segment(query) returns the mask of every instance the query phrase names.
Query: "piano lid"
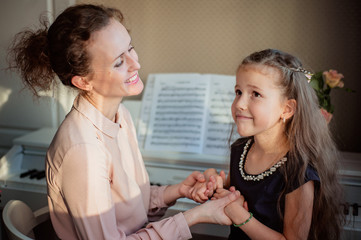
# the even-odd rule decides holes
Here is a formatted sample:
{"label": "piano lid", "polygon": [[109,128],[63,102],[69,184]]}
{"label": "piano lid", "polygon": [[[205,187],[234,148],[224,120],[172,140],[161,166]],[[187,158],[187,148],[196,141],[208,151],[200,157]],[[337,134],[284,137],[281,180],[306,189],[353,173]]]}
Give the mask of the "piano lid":
{"label": "piano lid", "polygon": [[[22,136],[17,138],[13,140],[13,144],[22,146],[24,154],[28,153],[33,154],[45,154],[57,130],[56,128],[43,128],[38,130]],[[339,171],[342,177],[350,177],[354,178],[361,179],[361,153],[341,152],[340,167]],[[174,166],[174,161],[181,159],[188,159],[188,157],[194,158],[199,161],[201,156],[194,154],[190,154],[193,156],[185,156],[188,154],[181,153],[173,154],[166,154],[166,156],[168,163]],[[141,149],[146,165],[148,161],[157,163],[160,159],[165,157],[164,154],[157,154]],[[207,166],[212,165],[212,160],[215,160],[212,157],[208,156],[207,161]],[[222,159],[222,162],[227,160]],[[164,155],[161,158],[160,155]]]}
{"label": "piano lid", "polygon": [[42,128],[40,129],[35,131],[17,138],[13,140],[13,145],[19,145],[23,146],[25,152],[26,151],[33,151],[31,150],[37,151],[46,152],[57,130],[56,128]]}

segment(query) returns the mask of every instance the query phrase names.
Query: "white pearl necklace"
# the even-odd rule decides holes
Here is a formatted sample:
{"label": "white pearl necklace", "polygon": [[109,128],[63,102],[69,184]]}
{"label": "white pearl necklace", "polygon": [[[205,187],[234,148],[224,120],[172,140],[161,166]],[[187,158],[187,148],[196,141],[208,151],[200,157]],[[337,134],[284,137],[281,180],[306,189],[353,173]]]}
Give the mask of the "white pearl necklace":
{"label": "white pearl necklace", "polygon": [[243,168],[246,154],[249,146],[252,140],[253,139],[249,139],[245,145],[243,151],[242,155],[241,155],[239,164],[239,168],[241,175],[244,180],[248,181],[252,180],[253,181],[258,181],[262,180],[266,177],[272,175],[273,173],[274,172],[287,161],[287,157],[283,157],[280,161],[275,164],[268,170],[264,171],[264,172],[257,175],[246,175]]}

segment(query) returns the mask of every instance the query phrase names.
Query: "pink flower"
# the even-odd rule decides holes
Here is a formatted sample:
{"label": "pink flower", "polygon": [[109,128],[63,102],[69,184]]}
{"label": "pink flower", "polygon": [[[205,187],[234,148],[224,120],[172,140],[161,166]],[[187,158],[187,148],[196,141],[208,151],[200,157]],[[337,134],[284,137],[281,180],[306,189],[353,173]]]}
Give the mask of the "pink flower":
{"label": "pink flower", "polygon": [[323,74],[326,84],[330,86],[332,88],[336,87],[336,86],[340,87],[342,86],[343,88],[343,83],[342,84],[339,82],[343,82],[341,80],[344,76],[340,73],[339,74],[336,70],[332,70],[332,69],[328,71],[324,71]]}
{"label": "pink flower", "polygon": [[320,108],[321,113],[325,119],[328,124],[331,120],[333,115],[323,108]]}
{"label": "pink flower", "polygon": [[341,81],[337,84],[337,87],[342,88],[344,87],[344,83],[345,82]]}

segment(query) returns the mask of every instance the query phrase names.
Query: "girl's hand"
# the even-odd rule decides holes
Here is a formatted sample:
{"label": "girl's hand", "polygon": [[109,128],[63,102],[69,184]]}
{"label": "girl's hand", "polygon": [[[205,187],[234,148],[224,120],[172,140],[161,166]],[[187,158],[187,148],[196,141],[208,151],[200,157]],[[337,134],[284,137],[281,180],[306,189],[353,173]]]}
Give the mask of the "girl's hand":
{"label": "girl's hand", "polygon": [[[198,171],[194,171],[182,182],[174,185],[170,185],[165,189],[164,194],[164,203],[168,204],[173,202],[179,198],[185,197],[196,201],[202,203],[208,200],[213,192],[209,193],[208,189],[213,189],[213,185],[217,185],[217,181],[213,180],[207,182],[204,175]],[[221,184],[219,180],[218,184]]]}
{"label": "girl's hand", "polygon": [[190,195],[191,195],[193,200],[197,202],[202,203],[206,202],[213,194],[215,188],[216,190],[217,184],[221,184],[222,186],[222,180],[218,175],[218,183],[215,177],[214,176],[210,176],[208,179],[208,181],[202,182],[197,182],[192,189],[191,188]]}
{"label": "girl's hand", "polygon": [[207,189],[212,187],[207,186],[213,183],[207,182],[198,182],[193,186],[195,187],[191,188],[189,193],[191,197],[191,199],[197,202],[202,203],[206,202],[211,196],[212,193]]}
{"label": "girl's hand", "polygon": [[215,190],[218,189],[222,189],[225,181],[225,175],[224,171],[221,171],[219,175],[215,169],[207,169],[204,173],[206,180],[205,182],[197,182],[194,187],[194,188],[191,189],[190,196],[191,194],[193,200],[200,203],[203,203],[209,199],[213,195]]}
{"label": "girl's hand", "polygon": [[207,169],[204,173],[204,175],[206,179],[206,181],[212,183],[212,184],[207,185],[207,189],[213,193],[216,189],[218,189],[223,188],[226,181],[226,176],[224,171],[222,169],[218,175],[217,171],[214,169]]}
{"label": "girl's hand", "polygon": [[[227,205],[224,210],[226,215],[230,218],[233,223],[241,223],[245,221],[249,218],[248,207],[247,203],[245,200],[243,195],[239,195],[241,196],[236,200]],[[217,190],[217,194],[216,197],[220,197],[227,193],[225,191]],[[236,191],[234,187],[230,187],[230,191],[228,192],[232,192]]]}
{"label": "girl's hand", "polygon": [[209,201],[183,213],[189,226],[191,226],[200,223],[210,223],[224,225],[229,225],[233,223],[230,218],[226,215],[224,210],[227,205],[236,200],[240,197],[240,192],[236,191],[229,194],[224,196],[224,197],[213,201]]}
{"label": "girl's hand", "polygon": [[[217,199],[222,198],[227,195],[231,192],[235,192],[237,190],[233,186],[228,189],[230,190],[222,189],[217,189],[216,193],[213,195],[212,200],[216,200]],[[239,202],[242,207],[248,211],[248,207],[247,200],[246,202],[243,195],[241,195],[237,202]]]}
{"label": "girl's hand", "polygon": [[245,209],[244,206],[245,201],[244,200],[243,196],[241,196],[241,197],[227,205],[224,210],[226,215],[230,218],[232,222],[238,224],[244,222],[249,218],[249,214],[248,209]]}

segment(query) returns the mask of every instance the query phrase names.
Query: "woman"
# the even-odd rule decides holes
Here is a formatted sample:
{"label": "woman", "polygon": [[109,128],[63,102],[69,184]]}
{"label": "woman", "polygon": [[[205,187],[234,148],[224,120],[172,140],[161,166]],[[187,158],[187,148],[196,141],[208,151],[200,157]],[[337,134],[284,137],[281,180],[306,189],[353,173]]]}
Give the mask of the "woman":
{"label": "woman", "polygon": [[76,5],[65,10],[48,29],[46,25],[36,32],[23,32],[18,35],[11,51],[14,60],[10,67],[19,69],[25,82],[37,96],[37,91],[50,89],[55,73],[63,84],[78,89],[79,93],[70,112],[59,128],[48,150],[46,160],[46,173],[48,189],[48,200],[52,223],[59,237],[63,239],[187,239],[191,238],[189,227],[200,222],[231,224],[230,220],[224,213],[223,208],[230,202],[240,197],[238,192],[216,201],[212,201],[158,222],[153,222],[142,228],[148,221],[149,216],[162,216],[167,208],[179,198],[184,197],[191,198],[190,192],[195,183],[204,181],[203,175],[198,172],[193,173],[181,183],[169,186],[150,186],[148,176],[138,146],[134,127],[129,113],[121,103],[123,97],[140,94],[144,88],[138,74],[140,67],[137,56],[127,30],[122,24],[123,16],[118,10],[94,5]]}

